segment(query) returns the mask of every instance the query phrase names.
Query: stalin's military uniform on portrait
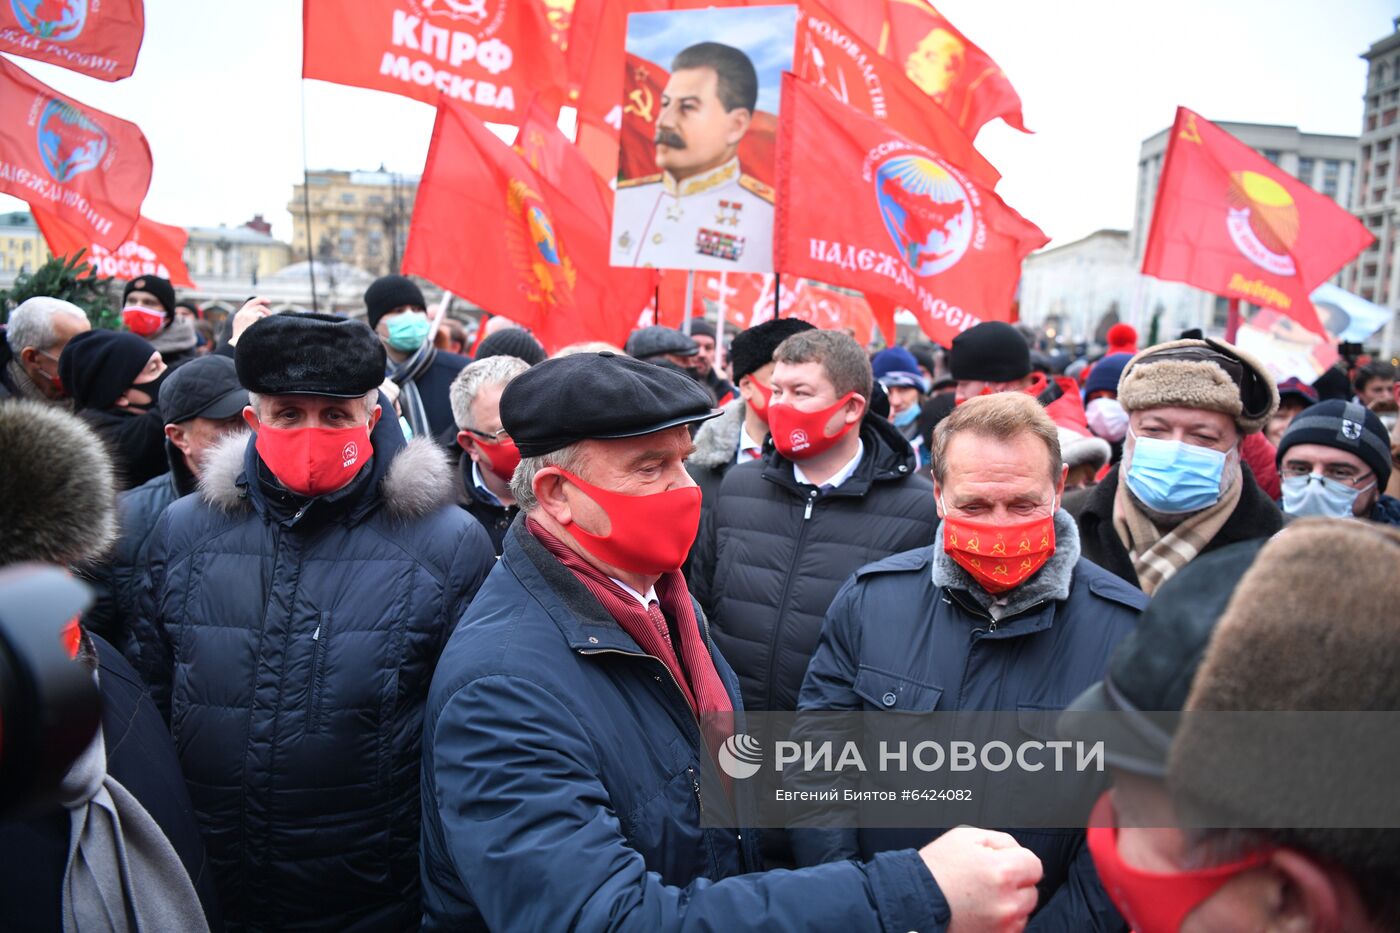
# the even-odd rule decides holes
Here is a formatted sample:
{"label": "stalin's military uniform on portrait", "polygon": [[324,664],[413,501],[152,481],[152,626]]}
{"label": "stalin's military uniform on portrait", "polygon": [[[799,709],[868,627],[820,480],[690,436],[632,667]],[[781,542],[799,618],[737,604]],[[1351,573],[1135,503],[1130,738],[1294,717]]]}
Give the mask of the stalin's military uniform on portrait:
{"label": "stalin's military uniform on portrait", "polygon": [[677,182],[666,173],[620,182],[616,194],[611,261],[614,266],[625,266],[755,272],[771,271],[774,212],[774,191],[770,186],[741,172],[737,156],[716,168]]}

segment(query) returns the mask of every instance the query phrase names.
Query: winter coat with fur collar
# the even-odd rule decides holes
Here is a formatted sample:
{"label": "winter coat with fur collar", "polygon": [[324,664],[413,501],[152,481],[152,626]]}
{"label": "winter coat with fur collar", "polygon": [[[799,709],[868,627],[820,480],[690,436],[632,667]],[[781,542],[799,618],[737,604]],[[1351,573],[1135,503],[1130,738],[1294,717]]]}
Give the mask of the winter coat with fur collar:
{"label": "winter coat with fur collar", "polygon": [[163,513],[150,539],[148,568],[134,633],[136,660],[169,724],[210,855],[230,928],[378,930],[415,928],[419,917],[419,779],[423,706],[440,650],[494,562],[491,542],[477,521],[453,504],[453,466],[429,438],[404,443],[395,418],[382,418],[372,435],[374,456],[347,488],[309,500],[285,492],[265,470],[250,439],[236,439],[215,450],[204,470],[199,492],[178,500]]}

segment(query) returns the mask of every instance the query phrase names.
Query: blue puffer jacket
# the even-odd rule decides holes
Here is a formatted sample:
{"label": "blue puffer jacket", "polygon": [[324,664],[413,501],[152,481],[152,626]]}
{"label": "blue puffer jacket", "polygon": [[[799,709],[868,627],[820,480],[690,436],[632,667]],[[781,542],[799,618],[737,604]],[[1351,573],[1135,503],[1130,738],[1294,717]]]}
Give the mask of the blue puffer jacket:
{"label": "blue puffer jacket", "polygon": [[[1074,520],[1062,510],[1056,516],[1057,551],[1040,572],[1011,593],[1007,606],[988,608],[992,598],[943,553],[941,525],[934,546],[903,553],[862,568],[845,585],[832,604],[801,690],[798,709],[915,712],[974,710],[1060,710],[1102,677],[1114,647],[1131,629],[1148,598],[1139,590],[1080,556]],[[1041,903],[1028,928],[1032,930],[1096,931],[1126,929],[1099,882],[1080,829],[1009,831],[1042,861]],[[889,849],[923,845],[942,830],[863,829],[834,830],[802,829],[791,833],[800,865],[867,856]]]}
{"label": "blue puffer jacket", "polygon": [[[661,661],[643,653],[589,592],[517,521],[506,538],[504,554],[446,647],[430,690],[424,735],[423,818],[425,930],[772,930],[939,930],[947,924],[947,906],[916,851],[886,852],[865,865],[849,861],[796,872],[751,873],[759,860],[752,832],[702,826],[702,807],[718,826],[739,825],[754,804],[736,781],[732,809],[690,708]],[[739,693],[735,675],[711,646],[714,663],[737,709]]]}
{"label": "blue puffer jacket", "polygon": [[135,635],[137,661],[170,727],[215,873],[230,929],[357,930],[415,929],[419,917],[419,776],[423,708],[434,667],[445,642],[494,562],[490,540],[475,520],[452,504],[454,475],[446,456],[427,438],[404,444],[396,419],[384,416],[372,436],[375,454],[350,486],[310,501],[288,494],[267,475],[251,439],[226,441],[206,462],[199,493],[178,500],[163,513],[149,544],[149,568]]}

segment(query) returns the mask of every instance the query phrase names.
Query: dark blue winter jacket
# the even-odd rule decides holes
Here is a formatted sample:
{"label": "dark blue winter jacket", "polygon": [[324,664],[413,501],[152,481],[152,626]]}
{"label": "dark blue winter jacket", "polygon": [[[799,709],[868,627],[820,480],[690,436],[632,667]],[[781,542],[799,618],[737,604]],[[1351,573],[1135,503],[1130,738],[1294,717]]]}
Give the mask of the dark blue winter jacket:
{"label": "dark blue winter jacket", "polygon": [[150,539],[147,580],[134,636],[137,663],[167,719],[213,865],[229,928],[328,931],[414,929],[421,913],[418,870],[422,714],[433,669],[446,640],[494,561],[490,541],[477,522],[453,504],[453,466],[430,439],[405,443],[395,418],[382,417],[372,435],[373,457],[343,490],[308,500],[283,491],[261,463],[252,438],[226,440],[205,463],[199,491],[167,507]]}
{"label": "dark blue winter jacket", "polygon": [[[517,521],[506,538],[504,553],[444,651],[429,695],[423,746],[423,878],[426,930],[680,930],[767,931],[940,930],[948,923],[946,902],[916,851],[886,852],[865,864],[849,861],[796,872],[755,873],[759,858],[753,832],[734,830],[754,804],[736,780],[732,808],[690,708],[661,661],[643,653],[583,585]],[[698,604],[696,616],[735,708],[740,707],[737,680],[714,648]],[[711,826],[702,825],[702,811],[715,818]]]}
{"label": "dark blue winter jacket", "polygon": [[[1074,520],[1062,510],[1056,516],[1057,550],[1048,563],[1000,606],[943,552],[942,525],[933,545],[893,556],[858,570],[834,599],[801,690],[798,710],[852,710],[905,712],[1060,710],[1102,677],[1114,647],[1131,629],[1148,598],[1140,591],[1080,556]],[[1008,829],[1042,863],[1041,904],[1028,929],[1078,931],[1126,929],[1099,883],[1081,829],[1045,830]],[[926,844],[940,829],[800,829],[792,833],[799,865],[870,856],[882,851]]]}

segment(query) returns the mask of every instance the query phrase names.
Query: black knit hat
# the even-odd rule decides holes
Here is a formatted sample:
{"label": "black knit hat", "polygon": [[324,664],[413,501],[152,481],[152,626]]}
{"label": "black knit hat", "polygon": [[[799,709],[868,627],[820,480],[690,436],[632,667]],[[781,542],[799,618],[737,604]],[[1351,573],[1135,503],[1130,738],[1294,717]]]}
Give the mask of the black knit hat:
{"label": "black knit hat", "polygon": [[[556,451],[586,439],[614,439],[640,436],[717,416],[710,393],[689,375],[607,351],[598,353],[584,353],[548,360],[523,372],[508,383],[500,399],[500,420],[524,457],[534,457]],[[560,404],[563,399],[587,399],[585,407]]]}
{"label": "black knit hat", "polygon": [[143,291],[155,296],[164,309],[167,322],[174,313],[176,305],[176,298],[174,289],[170,281],[164,278],[152,275],[145,275],[127,282],[123,292],[124,305],[133,291]]}
{"label": "black knit hat", "polygon": [[1009,382],[1027,377],[1032,370],[1029,344],[1019,330],[1008,322],[988,321],[979,324],[963,332],[953,339],[949,356],[949,369],[954,379],[960,381]]}
{"label": "black knit hat", "polygon": [[236,347],[235,360],[239,380],[248,391],[264,395],[307,394],[346,398],[362,396],[379,386],[385,378],[386,356],[383,345],[374,332],[362,322],[323,314],[286,312],[259,319],[243,333]]}
{"label": "black knit hat", "polygon": [[526,329],[519,327],[508,327],[486,337],[478,347],[474,359],[479,360],[495,356],[512,356],[520,359],[532,366],[544,361],[547,355],[543,347]]}
{"label": "black knit hat", "polygon": [[92,330],[76,334],[64,348],[59,359],[59,375],[62,383],[74,400],[76,411],[88,408],[99,410],[110,408],[121,395],[130,388],[157,349],[149,342],[134,333],[102,330]]}
{"label": "black knit hat", "polygon": [[1389,437],[1382,422],[1376,414],[1355,401],[1331,400],[1311,405],[1294,418],[1280,440],[1277,451],[1277,463],[1282,464],[1289,449],[1297,444],[1318,444],[1351,453],[1359,458],[1376,473],[1377,487],[1383,490],[1387,485],[1392,471]]}
{"label": "black knit hat", "polygon": [[728,355],[733,381],[736,386],[742,379],[773,360],[773,355],[779,345],[790,336],[814,328],[812,324],[796,318],[782,318],[767,321],[743,331],[735,336]]}
{"label": "black knit hat", "polygon": [[692,319],[690,323],[690,334],[692,338],[698,336],[704,336],[708,337],[712,340],[716,338],[716,327],[706,319],[697,317]]}
{"label": "black knit hat", "polygon": [[377,279],[369,286],[364,295],[368,323],[371,329],[375,328],[382,317],[397,308],[405,306],[411,306],[420,310],[426,310],[426,301],[420,288],[411,279],[401,275],[387,275]]}

